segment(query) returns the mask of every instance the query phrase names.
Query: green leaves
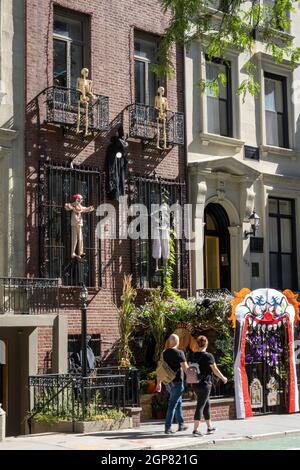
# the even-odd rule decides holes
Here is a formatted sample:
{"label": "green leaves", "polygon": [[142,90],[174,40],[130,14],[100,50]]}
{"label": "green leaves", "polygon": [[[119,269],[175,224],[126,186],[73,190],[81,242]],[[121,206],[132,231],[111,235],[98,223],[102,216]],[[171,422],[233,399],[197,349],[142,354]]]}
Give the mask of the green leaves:
{"label": "green leaves", "polygon": [[[174,45],[185,45],[188,49],[193,42],[198,41],[204,46],[209,59],[216,58],[225,59],[228,47],[248,52],[250,63],[255,53],[255,44],[258,39],[265,44],[267,52],[271,54],[276,62],[282,62],[285,58],[295,64],[299,59],[299,49],[295,45],[293,38],[289,34],[291,12],[295,11],[298,1],[286,0],[277,0],[268,4],[260,1],[236,0],[221,1],[207,0],[161,0],[162,8],[165,13],[170,13],[171,18],[159,48],[159,65],[154,66],[155,72],[160,76],[173,76],[175,72],[173,61]],[[254,73],[246,67],[248,78],[244,79],[238,88],[238,94],[244,97],[249,93],[255,97],[261,91]],[[210,84],[214,94],[218,93],[217,88],[224,80],[220,77],[219,83]],[[202,94],[207,87],[201,81],[197,84]]]}

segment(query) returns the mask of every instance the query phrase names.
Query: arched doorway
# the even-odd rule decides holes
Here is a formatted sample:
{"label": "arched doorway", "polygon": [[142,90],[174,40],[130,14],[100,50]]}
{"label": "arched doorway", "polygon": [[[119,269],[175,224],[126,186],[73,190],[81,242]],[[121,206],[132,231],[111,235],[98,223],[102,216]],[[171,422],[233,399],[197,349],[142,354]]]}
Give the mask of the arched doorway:
{"label": "arched doorway", "polygon": [[204,262],[205,284],[205,288],[209,289],[224,288],[231,290],[230,248],[229,221],[227,213],[219,203],[209,203],[205,209],[205,229],[204,252]]}

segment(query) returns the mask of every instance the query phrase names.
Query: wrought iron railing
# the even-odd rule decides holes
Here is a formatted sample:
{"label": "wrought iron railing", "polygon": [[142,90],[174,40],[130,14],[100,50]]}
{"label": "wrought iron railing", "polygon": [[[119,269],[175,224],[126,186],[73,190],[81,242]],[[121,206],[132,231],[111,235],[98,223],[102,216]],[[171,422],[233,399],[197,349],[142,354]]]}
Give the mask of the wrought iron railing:
{"label": "wrought iron railing", "polygon": [[103,375],[110,374],[114,375],[117,374],[125,376],[125,398],[126,406],[137,407],[139,406],[139,401],[140,379],[139,370],[135,368],[119,368],[116,366],[111,366],[105,367],[96,368],[97,375]]}
{"label": "wrought iron railing", "polygon": [[84,378],[80,375],[68,374],[54,374],[29,376],[29,394],[30,414],[27,419],[30,431],[32,422],[38,415],[43,415],[47,420],[47,416],[61,420],[74,422],[83,420],[93,420],[102,410],[109,409],[119,409],[124,410],[125,406],[134,407],[139,406],[139,373],[137,369],[120,369],[117,367],[104,367],[94,370],[90,376]]}
{"label": "wrought iron railing", "polygon": [[[46,92],[47,122],[50,123],[59,124],[68,127],[75,127],[77,124],[78,109],[79,93],[76,89],[53,86],[47,89]],[[94,98],[90,98],[89,111],[89,129],[94,132],[98,132],[108,130],[109,126],[109,98],[101,95],[94,95]],[[85,111],[82,105],[81,107],[80,115],[81,117],[81,125],[83,125],[85,120]]]}
{"label": "wrought iron railing", "polygon": [[231,292],[228,289],[224,288],[221,288],[217,289],[197,289],[196,292],[196,297],[200,299],[203,298],[213,300],[218,300],[222,299],[231,298],[232,296]]}
{"label": "wrought iron railing", "polygon": [[[129,111],[129,137],[138,138],[148,142],[155,141],[157,137],[158,127],[157,119],[158,113],[157,109],[155,107],[142,104],[133,104],[128,107]],[[184,145],[184,115],[183,113],[168,111],[166,122],[167,142],[168,146],[179,145]],[[160,122],[160,131],[162,131],[161,124]]]}
{"label": "wrought iron railing", "polygon": [[30,433],[33,419],[49,418],[71,422],[93,420],[104,410],[113,409],[124,410],[126,405],[125,384],[125,375],[121,374],[92,376],[83,378],[80,376],[73,376],[68,374],[62,375],[54,375],[29,376],[29,394],[30,414],[27,418]]}
{"label": "wrought iron railing", "polygon": [[23,314],[34,315],[48,313],[54,313],[59,311],[59,279],[23,278],[0,278],[0,314],[5,314],[9,313],[16,314]]}

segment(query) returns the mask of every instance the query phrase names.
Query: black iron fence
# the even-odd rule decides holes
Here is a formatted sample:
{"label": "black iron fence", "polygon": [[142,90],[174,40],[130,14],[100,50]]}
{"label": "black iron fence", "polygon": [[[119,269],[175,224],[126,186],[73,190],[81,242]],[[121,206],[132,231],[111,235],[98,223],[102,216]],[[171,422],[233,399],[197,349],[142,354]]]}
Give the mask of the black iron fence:
{"label": "black iron fence", "polygon": [[29,393],[30,415],[27,419],[30,433],[32,421],[36,419],[71,421],[85,421],[97,419],[97,415],[108,409],[124,410],[125,406],[136,407],[139,403],[139,381],[138,370],[134,369],[119,369],[116,367],[105,367],[93,371],[92,375],[84,378],[79,375],[63,374],[38,375],[29,377]]}
{"label": "black iron fence", "polygon": [[[79,92],[75,89],[71,88],[57,87],[51,87],[46,90],[46,102],[47,122],[68,127],[73,127],[77,126],[78,112]],[[96,132],[108,130],[109,126],[109,98],[101,95],[94,95],[94,97],[90,98],[88,115],[89,119],[89,130]],[[81,105],[80,114],[81,125],[83,126],[85,121],[85,109]]]}
{"label": "black iron fence", "polygon": [[24,314],[33,315],[49,313],[54,313],[59,311],[59,279],[25,278],[0,278],[0,314],[12,313],[15,314]]}
{"label": "black iron fence", "polygon": [[[157,138],[158,128],[157,118],[158,116],[158,112],[156,108],[152,106],[141,104],[134,104],[129,106],[129,133],[130,137],[137,138],[147,141],[153,141]],[[184,145],[184,114],[176,112],[169,111],[167,112],[166,125],[167,141],[168,145]],[[160,122],[159,126],[161,135],[162,135],[162,125]]]}

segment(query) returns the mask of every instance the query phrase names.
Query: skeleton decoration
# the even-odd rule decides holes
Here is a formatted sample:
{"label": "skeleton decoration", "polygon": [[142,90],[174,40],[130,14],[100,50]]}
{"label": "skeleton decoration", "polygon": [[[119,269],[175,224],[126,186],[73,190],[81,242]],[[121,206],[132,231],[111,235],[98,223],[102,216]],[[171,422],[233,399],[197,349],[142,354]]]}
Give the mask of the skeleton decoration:
{"label": "skeleton decoration", "polygon": [[252,382],[250,386],[250,395],[251,405],[252,409],[257,408],[261,408],[263,405],[263,389],[261,384],[258,378],[255,378]]}
{"label": "skeleton decoration", "polygon": [[[253,416],[253,410],[261,404],[260,397],[262,393],[257,380],[253,380],[249,388],[246,366],[252,363],[264,362],[272,373],[267,386],[268,391],[267,400],[267,406],[274,406],[278,404],[279,397],[278,392],[278,384],[273,374],[277,375],[281,360],[285,361],[284,367],[287,371],[287,385],[289,392],[287,411],[290,413],[299,412],[299,397],[294,349],[294,327],[299,320],[299,305],[296,294],[289,290],[282,292],[272,289],[259,289],[252,291],[245,288],[235,294],[235,298],[232,302],[232,311],[230,319],[235,329],[234,373],[235,379],[235,394],[237,418],[242,419]],[[283,345],[280,339],[279,330],[286,340],[287,355],[283,354]],[[250,352],[246,353],[246,347],[249,340],[251,345]]]}
{"label": "skeleton decoration", "polygon": [[78,103],[77,129],[76,133],[78,134],[83,132],[83,130],[80,130],[81,120],[81,107],[85,108],[84,109],[84,124],[85,122],[84,131],[84,137],[91,135],[91,133],[89,130],[89,115],[90,99],[94,97],[92,90],[92,81],[88,79],[89,71],[86,67],[81,70],[81,76],[77,80],[77,87],[76,85],[77,90],[80,94],[80,97]]}
{"label": "skeleton decoration", "polygon": [[83,201],[83,197],[79,194],[73,195],[74,203],[65,203],[65,210],[72,211],[71,218],[71,257],[78,261],[85,256],[83,242],[83,234],[82,232],[83,222],[82,213],[88,213],[94,211],[94,206],[85,207],[82,205]]}
{"label": "skeleton decoration", "polygon": [[170,257],[170,211],[167,204],[163,203],[156,211],[152,212],[153,222],[153,231],[152,252],[152,256],[155,260],[156,264],[156,271],[160,270],[159,269],[159,261],[161,258],[166,266]]}
{"label": "skeleton decoration", "polygon": [[157,119],[157,148],[162,149],[160,146],[161,134],[162,130],[163,149],[168,149],[167,144],[167,128],[166,126],[167,120],[168,102],[166,97],[164,97],[165,90],[164,87],[158,87],[157,94],[155,98],[155,107],[158,112]]}

